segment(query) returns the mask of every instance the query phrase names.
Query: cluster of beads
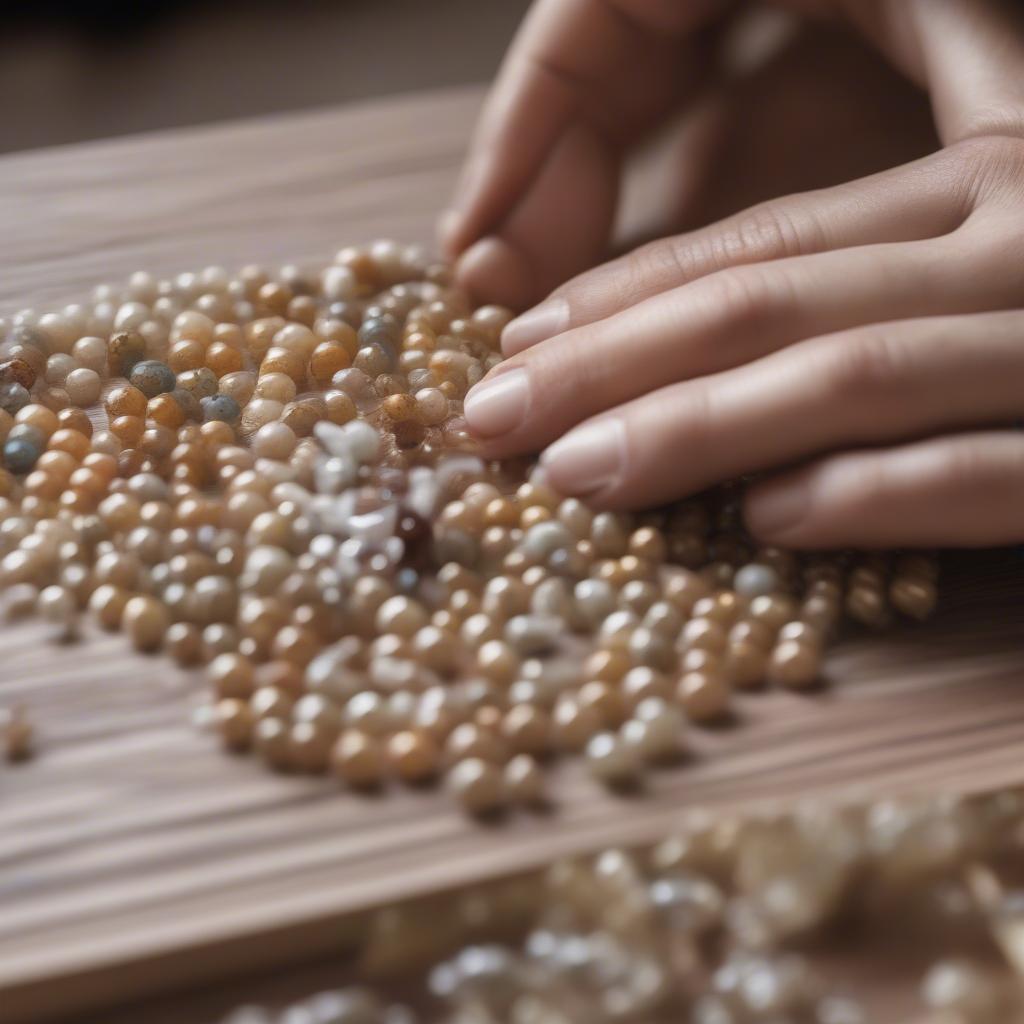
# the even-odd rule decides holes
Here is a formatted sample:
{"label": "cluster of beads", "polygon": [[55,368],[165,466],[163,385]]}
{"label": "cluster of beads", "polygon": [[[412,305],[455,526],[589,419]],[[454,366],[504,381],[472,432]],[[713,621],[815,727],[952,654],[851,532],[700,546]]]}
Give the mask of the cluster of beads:
{"label": "cluster of beads", "polygon": [[[381,911],[362,955],[360,974],[388,979],[425,1009],[421,1018],[361,988],[326,994],[277,1012],[252,1006],[231,1015],[224,1024],[374,1024],[423,1019],[451,1024],[670,1024],[865,1024],[873,1018],[864,998],[839,995],[829,943],[838,938],[856,977],[869,977],[872,964],[891,982],[890,950],[909,949],[937,958],[920,983],[921,1024],[1006,1024],[1024,1015],[1024,989],[1009,967],[1024,972],[1024,910],[1018,891],[983,897],[972,879],[1001,865],[1019,865],[1024,841],[1024,792],[1006,792],[979,798],[883,803],[852,809],[808,807],[777,817],[695,821],[677,836],[640,851],[607,850],[595,857],[556,864],[544,872]],[[994,941],[1010,963],[970,958]],[[318,1007],[341,1006],[343,997],[352,1001],[334,1016],[319,1014]],[[906,970],[919,970],[909,957]]]}
{"label": "cluster of beads", "polygon": [[478,455],[460,417],[466,392],[500,361],[499,337],[510,314],[492,305],[476,309],[419,250],[384,242],[344,250],[318,273],[286,266],[274,277],[254,266],[232,276],[216,267],[166,280],[135,273],[124,288],[100,287],[92,303],[41,316],[28,309],[0,327],[0,582],[13,615],[31,604],[69,640],[86,608],[104,629],[123,630],[140,652],[165,651],[181,665],[206,665],[213,697],[201,714],[231,750],[252,749],[274,769],[333,774],[355,789],[397,780],[416,785],[443,775],[462,805],[476,814],[543,799],[543,759],[561,752],[582,753],[596,778],[615,786],[636,784],[646,770],[683,752],[687,727],[728,719],[731,693],[769,683],[802,690],[819,680],[823,648],[844,616],[879,627],[896,612],[924,618],[935,603],[936,563],[922,555],[798,557],[778,549],[756,549],[742,530],[735,489],[638,516],[601,512],[555,494],[534,467],[487,462]]}

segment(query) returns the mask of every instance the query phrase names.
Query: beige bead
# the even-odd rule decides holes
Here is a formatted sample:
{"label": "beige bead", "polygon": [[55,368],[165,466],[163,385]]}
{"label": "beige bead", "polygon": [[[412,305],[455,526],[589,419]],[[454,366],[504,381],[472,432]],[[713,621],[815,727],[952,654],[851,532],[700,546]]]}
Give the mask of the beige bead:
{"label": "beige bead", "polygon": [[509,798],[516,803],[537,806],[545,802],[545,786],[544,773],[537,761],[527,754],[519,754],[512,758],[504,768],[504,783]]}
{"label": "beige bead", "polygon": [[213,659],[208,668],[209,679],[218,697],[223,698],[247,698],[252,695],[254,687],[254,670],[250,660],[237,653],[223,653]]}
{"label": "beige bead", "polygon": [[89,599],[89,607],[102,627],[108,630],[116,630],[120,628],[125,607],[129,598],[128,592],[117,586],[110,584],[102,584],[95,589]]}
{"label": "beige bead", "polygon": [[589,771],[597,779],[606,785],[616,788],[634,785],[639,779],[641,763],[637,752],[617,734],[608,732],[601,732],[591,738],[586,747],[586,758]]}
{"label": "beige bead", "polygon": [[723,718],[729,709],[730,695],[730,687],[719,674],[689,673],[679,679],[677,690],[677,698],[687,717],[694,722],[703,723]]}
{"label": "beige bead", "polygon": [[246,750],[250,744],[252,736],[253,718],[247,702],[242,700],[232,698],[221,700],[217,703],[215,713],[216,724],[223,743],[227,749],[234,751]]}
{"label": "beige bead", "polygon": [[793,689],[805,689],[815,685],[819,681],[821,669],[821,652],[816,646],[795,640],[785,640],[776,646],[772,652],[768,668],[768,677],[771,682]]}
{"label": "beige bead", "polygon": [[369,788],[379,786],[385,777],[387,769],[387,761],[384,748],[378,739],[361,730],[355,729],[346,729],[340,736],[332,749],[331,762],[334,773],[343,781],[354,788]]}
{"label": "beige bead", "polygon": [[493,813],[507,804],[508,796],[502,771],[492,763],[478,758],[469,757],[458,761],[449,771],[446,777],[446,785],[467,812],[474,815],[484,815]]}
{"label": "beige bead", "polygon": [[553,717],[553,722],[556,738],[562,749],[577,752],[583,750],[589,741],[602,727],[601,716],[591,707],[584,707],[571,698],[564,698],[556,704]]}
{"label": "beige bead", "polygon": [[430,780],[436,775],[440,762],[440,753],[436,743],[428,733],[413,731],[400,731],[389,738],[387,745],[387,758],[395,773],[402,781],[413,784],[419,784]]}
{"label": "beige bead", "polygon": [[154,598],[140,595],[130,598],[123,609],[122,624],[136,650],[150,652],[158,650],[163,644],[170,622],[170,616],[165,606]]}
{"label": "beige bead", "polygon": [[550,749],[552,741],[552,725],[550,717],[544,710],[531,704],[517,704],[508,710],[501,722],[501,733],[513,750],[520,754],[542,755]]}

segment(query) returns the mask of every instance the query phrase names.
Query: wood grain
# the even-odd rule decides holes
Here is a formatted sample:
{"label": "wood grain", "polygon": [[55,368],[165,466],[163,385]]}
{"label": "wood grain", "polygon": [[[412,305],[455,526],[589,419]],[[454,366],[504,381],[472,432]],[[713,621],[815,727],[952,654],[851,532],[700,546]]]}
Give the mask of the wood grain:
{"label": "wood grain", "polygon": [[[886,636],[852,638],[829,660],[830,687],[806,697],[774,693],[743,698],[735,727],[694,735],[689,763],[657,776],[646,793],[627,800],[604,795],[570,762],[555,771],[555,810],[547,816],[520,814],[491,829],[468,823],[441,792],[396,792],[378,800],[346,796],[328,781],[272,776],[250,760],[226,757],[188,722],[190,703],[200,683],[162,661],[131,655],[118,638],[91,634],[83,645],[54,646],[38,624],[0,631],[0,699],[28,702],[41,734],[40,756],[29,764],[0,770],[0,1019],[5,1023],[86,1013],[146,995],[331,953],[359,935],[359,909],[536,864],[558,854],[656,837],[693,806],[735,807],[824,793],[846,797],[942,787],[967,790],[1018,780],[1024,725],[1024,579],[1012,555],[962,558],[953,566],[937,621]],[[36,153],[0,159],[0,217],[6,228],[0,259],[0,310],[74,300],[95,284],[143,266],[162,273],[208,265],[321,258],[343,243],[385,235],[428,242],[434,216],[447,199],[478,101],[476,91],[461,91],[336,111]]]}

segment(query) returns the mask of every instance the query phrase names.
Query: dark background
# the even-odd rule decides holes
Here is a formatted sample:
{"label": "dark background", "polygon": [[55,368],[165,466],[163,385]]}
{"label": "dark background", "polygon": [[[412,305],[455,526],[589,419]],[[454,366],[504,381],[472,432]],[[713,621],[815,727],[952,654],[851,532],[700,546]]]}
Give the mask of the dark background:
{"label": "dark background", "polygon": [[333,104],[363,97],[481,81],[491,78],[529,0],[294,0],[282,2],[223,0],[104,0],[42,0],[3,5],[4,23],[0,35],[0,151],[11,151],[135,132]]}

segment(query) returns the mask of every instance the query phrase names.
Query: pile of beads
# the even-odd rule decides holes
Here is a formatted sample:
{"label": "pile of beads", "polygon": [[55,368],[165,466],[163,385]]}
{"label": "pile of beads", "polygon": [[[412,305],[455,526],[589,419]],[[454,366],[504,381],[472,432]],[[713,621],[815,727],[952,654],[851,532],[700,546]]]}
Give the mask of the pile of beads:
{"label": "pile of beads", "polygon": [[[967,800],[958,798],[889,802],[848,809],[808,806],[783,815],[719,820],[696,818],[676,836],[642,851],[607,850],[594,857],[558,863],[544,872],[379,911],[354,974],[395,984],[427,1011],[422,1017],[363,987],[321,994],[278,1013],[252,1005],[229,1016],[223,1024],[391,1024],[428,1020],[452,1024],[676,1024],[864,1024],[873,1019],[864,999],[837,994],[834,958],[818,956],[838,939],[852,977],[898,978],[890,958],[910,950],[936,958],[920,982],[921,1024],[1007,1024],[1024,1016],[1024,908],[1019,893],[1001,885],[999,871],[1020,865],[1024,840],[1024,792],[1010,791]],[[913,955],[897,968],[912,982],[919,968]]]}
{"label": "pile of beads", "polygon": [[923,555],[799,557],[776,549],[755,549],[741,527],[735,488],[640,516],[600,512],[558,495],[526,463],[493,464],[479,456],[461,418],[463,397],[500,360],[499,338],[510,314],[492,305],[474,310],[444,268],[412,248],[382,241],[365,248],[346,248],[323,270],[245,268],[234,277],[217,267],[163,281],[137,272],[123,288],[101,286],[92,303],[42,315],[27,309],[0,326],[0,583],[13,615],[30,603],[69,640],[86,608],[104,629],[123,630],[139,652],[165,651],[181,665],[206,665],[213,698],[202,714],[230,750],[253,749],[273,769],[333,774],[355,789],[396,779],[415,785],[442,775],[465,808],[477,814],[543,799],[542,759],[560,752],[582,753],[596,778],[612,786],[630,785],[684,748],[686,728],[726,718],[732,691],[770,683],[799,690],[817,683],[825,644],[844,615],[877,628],[898,612],[923,619],[935,603],[936,565]]}

